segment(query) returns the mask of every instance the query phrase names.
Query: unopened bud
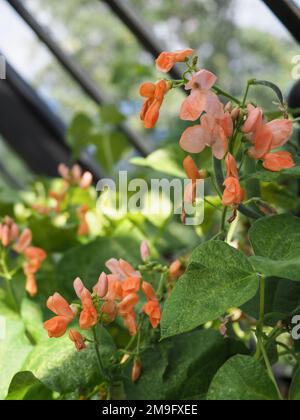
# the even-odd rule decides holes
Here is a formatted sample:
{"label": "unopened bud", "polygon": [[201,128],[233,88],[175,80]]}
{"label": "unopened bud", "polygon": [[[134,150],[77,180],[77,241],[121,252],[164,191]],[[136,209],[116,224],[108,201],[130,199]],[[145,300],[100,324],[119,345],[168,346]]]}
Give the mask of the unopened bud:
{"label": "unopened bud", "polygon": [[240,108],[237,107],[233,109],[231,113],[231,116],[234,121],[239,118],[241,114],[240,112]]}
{"label": "unopened bud", "polygon": [[71,329],[69,332],[69,337],[72,342],[74,342],[75,345],[78,352],[86,348],[85,342],[86,340],[78,331]]}
{"label": "unopened bud", "polygon": [[169,271],[171,279],[176,279],[180,277],[184,272],[184,268],[180,260],[175,260],[170,266]]}
{"label": "unopened bud", "polygon": [[150,249],[148,244],[146,240],[142,241],[140,248],[140,253],[141,257],[144,262],[148,261],[151,255]]}
{"label": "unopened bud", "polygon": [[121,360],[120,364],[124,364],[129,360],[130,356],[129,354],[124,354]]}
{"label": "unopened bud", "polygon": [[225,110],[226,112],[230,112],[231,113],[233,109],[233,105],[231,101],[229,101],[225,106]]}
{"label": "unopened bud", "polygon": [[99,278],[97,283],[94,287],[93,290],[96,295],[101,299],[102,299],[107,295],[108,289],[108,277],[106,273],[104,272],[103,271]]}
{"label": "unopened bud", "polygon": [[80,181],[79,186],[80,188],[85,189],[89,188],[91,185],[93,181],[93,175],[89,172],[88,171],[84,173]]}
{"label": "unopened bud", "polygon": [[135,359],[133,365],[131,379],[132,377],[132,382],[136,382],[140,378],[141,372],[141,363],[139,359]]}

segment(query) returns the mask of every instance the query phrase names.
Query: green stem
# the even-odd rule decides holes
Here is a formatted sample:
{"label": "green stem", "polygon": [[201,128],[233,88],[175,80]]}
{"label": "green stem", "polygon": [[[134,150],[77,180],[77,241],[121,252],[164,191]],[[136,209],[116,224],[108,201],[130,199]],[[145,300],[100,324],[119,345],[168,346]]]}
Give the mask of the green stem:
{"label": "green stem", "polygon": [[239,105],[239,106],[241,105],[241,101],[235,97],[224,91],[220,88],[217,86],[215,86],[212,88],[218,95],[223,96],[231,100],[235,103]]}
{"label": "green stem", "polygon": [[99,349],[99,344],[97,338],[97,336],[96,327],[92,327],[92,331],[94,339],[94,346],[96,354],[98,368],[99,370],[100,376],[104,378],[105,379],[107,379],[107,375],[106,375]]}
{"label": "green stem", "polygon": [[246,91],[243,99],[242,106],[244,108],[246,104],[246,102],[248,95],[251,84],[252,86],[252,81],[248,81]]}
{"label": "green stem", "polygon": [[228,209],[228,207],[224,206],[222,217],[221,228],[221,232],[226,233],[226,217]]}
{"label": "green stem", "polygon": [[162,299],[164,291],[165,285],[165,283],[167,272],[163,272],[161,275],[160,280],[156,293],[157,299],[160,301]]}
{"label": "green stem", "polygon": [[283,398],[278,386],[277,382],[274,375],[271,364],[268,357],[267,353],[265,349],[261,338],[259,338],[258,342],[261,349],[262,354],[267,368],[268,374],[275,387],[278,394],[279,399],[282,400],[283,400]]}

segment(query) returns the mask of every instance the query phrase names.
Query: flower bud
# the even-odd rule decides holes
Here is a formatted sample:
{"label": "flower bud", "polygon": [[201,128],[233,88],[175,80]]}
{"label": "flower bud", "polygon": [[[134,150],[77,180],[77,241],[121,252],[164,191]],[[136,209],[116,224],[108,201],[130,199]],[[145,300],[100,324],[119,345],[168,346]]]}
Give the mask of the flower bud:
{"label": "flower bud", "polygon": [[184,268],[180,260],[175,260],[170,266],[169,271],[171,279],[174,279],[172,280],[179,278],[184,272]]}
{"label": "flower bud", "polygon": [[77,350],[78,352],[86,348],[85,342],[85,338],[77,331],[72,329],[69,332],[69,336],[70,340],[74,342]]}
{"label": "flower bud", "polygon": [[93,175],[89,172],[85,172],[82,177],[79,184],[79,187],[83,189],[86,189],[90,187],[93,181]]}
{"label": "flower bud", "polygon": [[151,255],[150,249],[148,244],[146,240],[142,241],[140,248],[140,253],[141,257],[144,262],[148,261]]}
{"label": "flower bud", "polygon": [[107,295],[108,289],[108,277],[104,271],[100,276],[97,283],[94,287],[93,290],[96,295],[100,298],[102,299],[103,298]]}
{"label": "flower bud", "polygon": [[84,286],[82,281],[78,276],[73,283],[74,289],[78,298],[80,299],[81,297],[81,295],[85,287]]}
{"label": "flower bud", "polygon": [[231,112],[233,109],[233,105],[231,101],[229,101],[225,106],[225,111],[231,113]]}
{"label": "flower bud", "polygon": [[63,163],[61,163],[58,167],[58,173],[63,179],[68,180],[70,175],[70,172],[68,166]]}
{"label": "flower bud", "polygon": [[241,114],[240,108],[237,107],[233,109],[231,113],[231,116],[233,120],[235,120],[239,118]]}
{"label": "flower bud", "polygon": [[132,370],[132,374],[131,376],[132,382],[136,382],[140,378],[141,372],[141,363],[139,359],[135,359],[134,362]]}

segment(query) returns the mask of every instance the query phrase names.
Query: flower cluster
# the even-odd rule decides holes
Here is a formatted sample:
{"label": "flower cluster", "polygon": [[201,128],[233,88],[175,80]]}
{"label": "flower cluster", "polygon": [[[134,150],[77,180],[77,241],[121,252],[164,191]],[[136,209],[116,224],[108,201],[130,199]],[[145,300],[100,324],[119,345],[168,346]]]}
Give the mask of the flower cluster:
{"label": "flower cluster", "polygon": [[[68,198],[72,195],[71,191],[71,187],[78,187],[85,190],[91,186],[93,181],[93,176],[89,171],[83,172],[82,168],[77,163],[70,169],[64,164],[60,164],[57,171],[63,180],[63,185],[60,191],[51,190],[48,195],[47,204],[33,204],[32,208],[38,213],[44,216],[48,216],[52,214],[57,215],[67,208],[70,200]],[[89,227],[86,216],[90,208],[84,204],[77,208],[76,213],[79,222],[78,233],[79,236],[85,236],[89,234]],[[68,197],[68,192],[70,193]]]}
{"label": "flower cluster", "polygon": [[27,228],[21,232],[18,226],[11,217],[5,217],[3,221],[0,225],[0,239],[2,246],[6,249],[11,247],[11,249],[24,257],[23,270],[26,277],[26,290],[30,296],[35,296],[37,292],[36,274],[39,270],[44,260],[46,259],[47,255],[43,249],[32,246],[32,234],[31,230]]}
{"label": "flower cluster", "polygon": [[[166,93],[173,88],[183,87],[190,92],[181,105],[180,118],[185,121],[199,122],[185,130],[180,139],[180,146],[186,152],[196,154],[200,153],[207,147],[211,148],[214,158],[218,160],[225,159],[227,174],[224,184],[222,202],[224,206],[236,208],[245,200],[246,194],[240,184],[239,173],[236,162],[237,157],[228,152],[233,150],[238,135],[242,135],[244,142],[249,144],[244,149],[250,158],[262,161],[264,168],[270,171],[278,171],[291,168],[295,165],[292,155],[286,151],[278,150],[291,138],[293,131],[293,122],[286,118],[288,113],[284,113],[284,118],[267,121],[262,109],[246,102],[248,90],[243,102],[236,101],[238,105],[234,108],[231,102],[225,105],[220,100],[218,94],[229,97],[230,95],[216,87],[217,78],[211,71],[196,68],[198,57],[191,57],[194,50],[188,49],[174,52],[163,52],[156,61],[157,70],[166,73],[172,70],[173,66],[179,62],[185,62],[187,69],[180,81],[166,80],[161,80],[155,84],[151,83],[144,83],[141,87],[140,92],[142,96],[147,98],[142,110],[141,116],[146,128],[153,128],[158,120],[159,111]],[[189,178],[192,182],[185,191],[185,202],[195,202],[195,192],[196,180],[203,178],[189,155],[184,162],[184,168]]]}
{"label": "flower cluster", "polygon": [[[45,322],[44,326],[47,331],[50,338],[54,337],[57,338],[62,336],[66,333],[68,326],[74,321],[79,309],[79,325],[81,330],[88,330],[95,326],[98,322],[108,323],[113,321],[119,315],[123,320],[131,335],[136,335],[138,331],[138,327],[136,306],[140,300],[139,290],[143,292],[147,301],[142,307],[141,312],[146,314],[149,318],[150,323],[153,328],[157,328],[160,322],[161,315],[161,311],[158,299],[154,290],[151,284],[143,280],[140,272],[136,270],[126,261],[122,259],[118,260],[113,258],[106,262],[106,267],[110,270],[110,274],[102,273],[94,287],[92,293],[87,289],[80,278],[76,278],[74,282],[74,289],[81,302],[80,306],[76,304],[69,305],[67,301],[60,295],[56,293],[47,300],[47,307],[57,316]],[[77,349],[80,350],[84,348],[84,339],[81,334],[71,329],[69,334],[70,338],[75,344]],[[146,257],[149,253],[147,246],[142,243],[141,250],[142,259]]]}

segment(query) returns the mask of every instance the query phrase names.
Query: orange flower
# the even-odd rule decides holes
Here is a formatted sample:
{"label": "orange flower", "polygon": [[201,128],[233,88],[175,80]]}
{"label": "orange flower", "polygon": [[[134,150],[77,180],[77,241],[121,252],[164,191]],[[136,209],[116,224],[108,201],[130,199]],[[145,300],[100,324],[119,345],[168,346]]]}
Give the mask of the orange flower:
{"label": "orange flower", "polygon": [[46,259],[47,255],[43,249],[35,247],[30,247],[30,246],[25,249],[23,253],[27,261],[23,265],[23,270],[26,277],[26,290],[31,296],[35,296],[37,293],[37,288],[35,275],[41,267],[42,263]]}
{"label": "orange flower", "polygon": [[196,73],[185,87],[186,90],[191,90],[191,94],[185,99],[181,107],[180,116],[181,120],[193,121],[197,120],[205,112],[210,114],[216,118],[223,114],[223,105],[219,100],[217,95],[212,92],[211,89],[217,81],[217,77],[212,73],[206,70],[201,70],[197,73]]}
{"label": "orange flower", "polygon": [[194,51],[191,49],[185,49],[187,50],[183,50],[172,52],[162,52],[159,56],[156,61],[156,64],[157,70],[166,73],[170,71],[174,66],[174,65],[179,62],[183,62],[187,59],[186,58],[192,55]]}
{"label": "orange flower", "polygon": [[77,210],[77,214],[79,221],[78,235],[81,236],[85,236],[89,234],[89,227],[86,216],[89,210],[88,206],[84,205],[83,205]]}
{"label": "orange flower", "polygon": [[126,280],[121,283],[122,288],[124,297],[132,293],[137,293],[140,288],[140,278],[136,277],[128,277]]}
{"label": "orange flower", "polygon": [[51,338],[53,337],[58,338],[64,335],[66,331],[68,326],[74,319],[75,315],[68,303],[60,294],[56,293],[47,300],[47,307],[53,312],[58,315],[49,320],[44,323],[44,327],[48,332],[49,337]]}
{"label": "orange flower", "polygon": [[19,238],[14,247],[14,250],[19,253],[23,253],[31,244],[32,240],[32,233],[30,229],[26,228],[22,233]]}
{"label": "orange flower", "polygon": [[156,300],[157,300],[155,292],[151,284],[143,280],[142,289],[146,297],[147,301]]}
{"label": "orange flower", "polygon": [[69,337],[71,341],[75,343],[76,348],[78,352],[86,348],[85,342],[85,338],[77,331],[72,329],[69,332]]}
{"label": "orange flower", "polygon": [[224,181],[225,188],[222,199],[222,204],[225,206],[233,206],[241,204],[244,201],[245,197],[245,192],[240,185],[240,183],[238,179],[233,177],[229,177]]}
{"label": "orange flower", "polygon": [[150,322],[153,328],[157,328],[158,324],[159,325],[161,317],[161,312],[159,302],[156,300],[149,300],[143,307],[143,311],[144,311],[146,315],[148,315]]}
{"label": "orange flower", "polygon": [[244,201],[245,197],[245,192],[240,185],[237,166],[234,158],[229,152],[225,160],[227,172],[225,183],[224,181],[225,188],[222,199],[222,204],[225,206],[235,206],[240,204]]}
{"label": "orange flower", "polygon": [[35,274],[29,273],[26,275],[26,284],[25,289],[31,297],[33,297],[37,294],[38,290],[36,280]]}
{"label": "orange flower", "polygon": [[0,240],[3,246],[5,247],[9,246],[11,242],[17,240],[19,233],[19,229],[14,220],[7,216],[8,217],[5,217],[3,222],[0,226]]}
{"label": "orange flower", "polygon": [[295,166],[295,163],[290,153],[286,151],[278,151],[280,152],[266,154],[264,157],[263,166],[268,170],[276,172],[285,169],[289,169]]}
{"label": "orange flower", "polygon": [[[270,122],[266,123],[263,116],[263,112],[261,108],[256,108],[252,105],[248,105],[248,117],[243,127],[243,131],[249,135],[249,138],[253,145],[249,150],[249,156],[255,159],[262,160],[264,161],[263,166],[267,169],[273,171],[279,171],[283,169],[290,168],[295,165],[291,155],[286,151],[282,156],[282,152],[270,153],[273,150],[282,147],[291,138],[293,131],[293,122],[287,119],[276,119]],[[265,159],[267,155],[269,159]]]}
{"label": "orange flower", "polygon": [[91,294],[88,289],[84,288],[81,294],[81,300],[83,309],[80,315],[79,324],[81,329],[83,330],[87,330],[94,326],[97,323],[98,319],[98,314],[93,304],[92,298]]}
{"label": "orange flower", "polygon": [[146,83],[142,84],[140,88],[140,92],[141,96],[146,98],[146,99],[142,108],[140,116],[141,120],[144,121],[144,126],[149,129],[154,128],[158,120],[159,116],[160,109],[162,105],[165,96],[169,89],[168,83],[164,80],[159,80],[156,84],[150,83]]}
{"label": "orange flower", "polygon": [[143,306],[142,310],[149,318],[151,324],[153,328],[157,328],[160,322],[161,316],[161,312],[159,303],[154,290],[151,284],[147,282],[143,282],[142,287],[142,289],[146,297],[147,301],[147,303]]}
{"label": "orange flower", "polygon": [[132,293],[127,295],[126,295],[123,300],[119,303],[118,307],[118,311],[121,316],[125,316],[130,313],[131,313],[135,305],[138,303],[139,299],[138,295],[136,293]]}
{"label": "orange flower", "polygon": [[114,258],[113,258],[109,260],[108,260],[105,265],[111,272],[114,275],[120,280],[124,280],[129,277],[141,277],[141,274],[133,268],[131,264],[130,264],[126,261],[122,259],[118,260]]}
{"label": "orange flower", "polygon": [[201,117],[201,124],[190,127],[185,130],[180,140],[180,145],[182,149],[189,153],[201,153],[207,146],[211,147],[214,155],[218,159],[223,159],[228,149],[228,139],[232,134],[232,125],[228,122],[230,118],[232,124],[231,116],[227,113],[219,114],[219,118],[207,113]]}

